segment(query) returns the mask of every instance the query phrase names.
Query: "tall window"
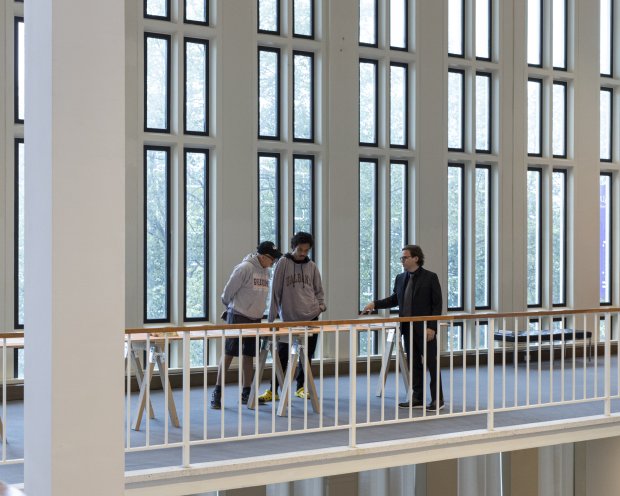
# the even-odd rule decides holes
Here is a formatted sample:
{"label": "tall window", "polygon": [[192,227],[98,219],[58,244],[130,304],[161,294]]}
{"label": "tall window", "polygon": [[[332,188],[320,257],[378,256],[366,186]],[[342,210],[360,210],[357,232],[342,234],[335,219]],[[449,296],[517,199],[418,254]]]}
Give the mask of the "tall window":
{"label": "tall window", "polygon": [[259,138],[264,139],[280,139],[280,49],[265,48],[261,47],[258,52],[259,81],[258,92],[259,103],[258,114],[258,122]]}
{"label": "tall window", "polygon": [[542,156],[542,80],[535,78],[530,78],[527,83],[528,105],[528,154],[534,156]]}
{"label": "tall window", "polygon": [[14,107],[15,123],[24,123],[24,104],[25,100],[24,95],[25,69],[25,60],[24,21],[23,17],[15,17],[14,30],[14,42],[15,46],[14,57],[14,84],[15,92]]}
{"label": "tall window", "polygon": [[24,140],[20,138],[15,140],[15,189],[14,250],[15,256],[14,260],[15,284],[15,312],[14,319],[16,328],[23,328],[24,324],[24,228],[24,204],[25,200],[24,195]]}
{"label": "tall window", "polygon": [[614,92],[613,88],[602,87],[600,93],[600,160],[603,161],[608,162],[612,161],[613,127],[613,98]]}
{"label": "tall window", "polygon": [[170,131],[170,116],[171,58],[170,54],[171,36],[151,33],[145,33],[145,106],[144,123],[145,131],[166,133]]}
{"label": "tall window", "polygon": [[258,242],[267,241],[273,241],[277,246],[279,237],[280,212],[279,191],[279,174],[280,158],[278,154],[261,153],[259,156],[259,178],[258,185],[259,211],[259,231]]}
{"label": "tall window", "polygon": [[192,38],[185,38],[184,42],[185,70],[185,91],[184,114],[184,126],[186,134],[208,135],[209,130],[208,125],[208,58],[209,46],[208,41]]}
{"label": "tall window", "polygon": [[601,173],[600,178],[600,250],[599,254],[600,268],[599,280],[600,282],[600,303],[603,305],[611,305],[612,301],[612,276],[613,272],[612,257],[612,244],[613,240],[612,231],[612,175],[608,173]]}
{"label": "tall window", "polygon": [[448,223],[447,227],[448,237],[448,275],[447,300],[448,310],[462,310],[464,306],[463,303],[463,294],[464,272],[463,268],[464,258],[464,205],[463,164],[451,164],[448,168]]}
{"label": "tall window", "polygon": [[448,74],[448,149],[454,151],[463,151],[464,119],[465,93],[464,71],[456,69],[451,69]]}
{"label": "tall window", "polygon": [[408,162],[399,160],[393,160],[390,165],[390,271],[390,281],[394,281],[396,276],[402,271],[402,266],[400,260],[402,249],[408,242],[408,227],[407,223],[408,217],[407,213],[408,209]]}
{"label": "tall window", "polygon": [[477,166],[475,170],[475,240],[475,305],[476,309],[487,309],[491,307],[491,272],[492,260],[491,227],[492,199],[491,168],[487,166]]}
{"label": "tall window", "polygon": [[314,156],[310,155],[294,155],[294,184],[293,199],[294,205],[293,210],[294,214],[293,232],[297,232],[301,231],[314,233],[314,210],[313,206],[314,188]]}
{"label": "tall window", "polygon": [[378,98],[378,61],[361,59],[359,65],[359,134],[360,145],[377,146],[378,108],[377,110]]}
{"label": "tall window", "polygon": [[362,309],[366,303],[377,299],[377,276],[376,272],[377,256],[377,160],[362,160],[359,167],[359,188],[360,192],[359,199],[359,299],[358,310]]}
{"label": "tall window", "polygon": [[552,304],[555,306],[566,306],[566,263],[567,227],[566,223],[567,215],[567,170],[555,169],[552,174],[552,282]]}
{"label": "tall window", "polygon": [[529,307],[538,307],[542,305],[542,189],[542,169],[530,168],[527,172],[527,303]]}
{"label": "tall window", "polygon": [[600,71],[601,75],[611,77],[613,74],[613,53],[614,33],[613,29],[614,5],[614,0],[600,0]]}

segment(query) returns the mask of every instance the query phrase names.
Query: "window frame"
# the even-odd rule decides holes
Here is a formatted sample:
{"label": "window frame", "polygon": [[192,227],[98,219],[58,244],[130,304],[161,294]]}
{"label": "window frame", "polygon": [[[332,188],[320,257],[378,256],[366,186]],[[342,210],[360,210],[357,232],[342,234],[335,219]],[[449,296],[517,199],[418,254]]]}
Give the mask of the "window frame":
{"label": "window frame", "polygon": [[[281,194],[282,190],[280,182],[281,180],[281,154],[273,152],[257,152],[257,198],[258,230],[257,234],[258,244],[259,244],[263,241],[273,241],[277,246],[280,244],[281,232],[281,221],[282,217],[281,206]],[[274,158],[276,162],[275,181],[276,189],[275,198],[276,202],[275,209],[275,240],[263,240],[260,236],[261,229],[260,216],[260,206],[261,202],[260,197],[260,161],[261,157]]]}
{"label": "window frame", "polygon": [[[372,147],[377,148],[379,145],[379,88],[380,83],[379,78],[379,61],[375,59],[361,58],[360,56],[358,64],[358,142],[358,146],[363,147]],[[374,66],[374,100],[375,104],[374,121],[374,142],[361,142],[361,124],[360,119],[361,97],[360,85],[361,81],[360,68],[361,64],[370,64]]]}
{"label": "window frame", "polygon": [[291,4],[292,14],[292,25],[291,32],[293,38],[303,39],[314,40],[316,31],[315,28],[315,0],[309,0],[311,3],[311,15],[310,28],[311,34],[309,35],[297,34],[295,31],[295,8],[296,0],[292,0]]}
{"label": "window frame", "polygon": [[14,256],[13,265],[14,275],[13,279],[14,311],[14,329],[24,329],[24,324],[19,322],[19,283],[18,279],[19,269],[19,223],[20,219],[19,212],[19,145],[24,143],[24,138],[14,138],[14,209],[13,216],[14,220],[13,233],[13,252]]}
{"label": "window frame", "polygon": [[[292,50],[292,93],[293,97],[292,108],[292,141],[302,143],[315,143],[315,117],[316,119],[315,104],[316,87],[315,80],[315,56],[314,52],[302,50]],[[295,75],[295,56],[308,57],[310,60],[311,80],[310,85],[310,120],[310,138],[298,138],[295,134],[295,117],[296,119],[294,99],[296,94]]]}
{"label": "window frame", "polygon": [[[613,302],[614,268],[613,260],[614,262],[614,238],[613,234],[614,218],[614,201],[613,172],[600,172],[599,177],[599,196],[600,194],[600,178],[604,176],[609,178],[609,203],[608,207],[609,215],[609,223],[608,227],[609,235],[608,243],[609,241],[608,258],[607,262],[609,269],[609,286],[608,290],[609,298],[607,301],[600,301],[600,286],[599,289],[599,306],[612,306]],[[600,216],[600,205],[599,207],[599,218]],[[600,232],[599,234],[599,240],[600,238]]]}
{"label": "window frame", "polygon": [[276,4],[276,29],[275,31],[260,29],[260,4],[261,0],[256,0],[257,26],[256,24],[257,33],[262,34],[275,35],[279,36],[281,33],[281,0],[275,0]]}
{"label": "window frame", "polygon": [[[410,29],[409,22],[409,0],[403,0],[405,12],[405,21],[404,23],[405,27],[404,31],[405,47],[399,47],[391,45],[392,37],[392,31],[391,18],[389,24],[389,41],[388,45],[389,49],[401,52],[409,52],[409,33]],[[390,1],[390,8],[391,10],[392,0],[388,0]]]}
{"label": "window frame", "polygon": [[[374,222],[373,251],[374,255],[372,260],[373,266],[372,274],[374,294],[373,301],[378,298],[378,249],[379,245],[378,240],[378,225],[379,207],[378,203],[379,193],[379,160],[376,158],[369,158],[359,157],[358,162],[358,197],[357,208],[358,218],[357,222],[358,232],[358,245],[361,249],[361,234],[360,225],[361,221],[360,208],[361,196],[360,179],[360,167],[362,162],[373,164],[375,182],[373,192],[374,208],[373,210]],[[360,300],[361,280],[361,265],[358,259],[358,282],[357,286],[358,304],[358,314],[363,307]],[[379,310],[375,309],[370,313],[377,314]]]}
{"label": "window frame", "polygon": [[[537,0],[539,5],[540,13],[540,22],[538,31],[539,47],[539,56],[540,64],[534,64],[527,62],[527,42],[526,45],[526,60],[528,67],[539,68],[543,68],[544,46],[544,24],[545,20],[544,9],[544,4],[543,0]],[[529,16],[529,10],[526,3],[526,40],[529,35],[527,31],[527,16]]]}
{"label": "window frame", "polygon": [[[552,104],[553,102],[553,86],[564,86],[564,96],[563,100],[564,110],[564,116],[563,127],[562,132],[564,140],[564,150],[562,154],[557,154],[553,153],[554,144],[552,139],[551,148],[552,156],[555,160],[555,158],[566,159],[568,151],[569,146],[568,141],[568,117],[569,113],[568,104],[568,81],[556,80],[554,78],[552,85]],[[553,107],[550,121],[553,129]],[[543,119],[541,113],[541,125]]]}
{"label": "window frame", "polygon": [[14,98],[14,124],[24,124],[24,119],[19,117],[19,100],[20,94],[19,90],[25,91],[25,88],[20,88],[19,81],[19,72],[20,68],[19,63],[19,45],[18,26],[20,23],[24,23],[24,30],[25,26],[24,16],[14,16],[14,45],[13,49],[14,55],[13,65],[14,75],[14,86],[13,90]]}
{"label": "window frame", "polygon": [[476,129],[473,130],[474,137],[473,141],[476,154],[491,154],[493,151],[493,73],[486,71],[475,71],[474,80],[479,76],[488,78],[489,84],[488,107],[488,139],[489,145],[488,149],[478,149],[475,135],[477,130],[477,120],[476,123]]}
{"label": "window frame", "polygon": [[[538,83],[539,91],[539,120],[538,124],[539,134],[539,144],[538,142],[539,152],[537,153],[530,153],[528,149],[527,153],[528,157],[542,157],[543,155],[544,142],[543,133],[543,126],[544,114],[543,116],[544,104],[543,100],[544,96],[544,92],[543,89],[544,83],[542,78],[529,76],[527,80],[528,83],[533,82]],[[526,148],[530,147],[529,146],[529,135],[527,138],[527,143]],[[529,107],[529,101],[526,105]],[[526,113],[527,116],[527,110]]]}
{"label": "window frame", "polygon": [[[537,234],[539,247],[537,261],[538,268],[537,289],[537,303],[531,304],[527,303],[527,293],[529,289],[526,283],[526,304],[527,308],[542,308],[543,304],[542,292],[543,276],[543,253],[544,249],[542,244],[543,240],[543,200],[542,196],[543,190],[543,168],[535,166],[528,166],[526,172],[536,172],[539,178],[538,185],[538,230]],[[525,239],[526,243],[526,261],[527,259],[527,221],[526,224],[526,235]],[[526,220],[527,218],[527,199],[526,201]],[[526,186],[526,196],[527,194],[527,184]],[[526,271],[527,269],[527,261],[526,263]]]}
{"label": "window frame", "polygon": [[203,0],[205,8],[205,21],[187,20],[187,6],[188,0],[184,0],[183,5],[183,23],[186,24],[204,26],[210,26],[209,4],[209,0]]}
{"label": "window frame", "polygon": [[[448,306],[448,296],[446,299],[447,310],[450,312],[454,312],[463,311],[465,307],[465,279],[466,275],[465,260],[466,243],[465,236],[466,225],[465,204],[465,162],[448,161],[448,169],[453,168],[460,170],[461,187],[460,212],[461,231],[459,240],[461,248],[460,259],[459,261],[460,265],[458,289],[460,304],[455,307]],[[447,250],[449,250],[448,242],[447,244]],[[448,269],[445,273],[448,274]],[[449,173],[447,178],[449,180]]]}
{"label": "window frame", "polygon": [[[144,61],[143,84],[143,99],[144,112],[143,132],[148,133],[169,134],[171,131],[171,117],[172,109],[171,104],[172,82],[171,62],[172,56],[172,39],[171,35],[144,31]],[[166,128],[149,128],[147,124],[148,120],[148,102],[147,85],[148,63],[148,50],[147,46],[149,38],[161,39],[167,41],[166,68],[167,72],[166,91]]]}
{"label": "window frame", "polygon": [[[552,45],[551,50],[551,65],[553,70],[557,71],[568,72],[568,65],[569,55],[568,51],[569,47],[568,38],[569,20],[568,22],[569,14],[569,9],[568,0],[561,0],[564,5],[564,38],[563,42],[564,46],[564,66],[555,66],[553,59],[553,36],[551,36],[551,41]],[[548,0],[552,2],[552,8],[553,6],[553,0]],[[552,25],[553,23],[553,17],[552,19]],[[552,29],[553,32],[553,26]]]}
{"label": "window frame", "polygon": [[[410,204],[409,199],[410,192],[409,183],[409,159],[390,159],[388,164],[390,169],[389,174],[391,185],[392,169],[392,165],[402,165],[404,169],[404,188],[405,188],[403,201],[404,221],[404,231],[403,236],[405,240],[405,244],[408,244],[409,238],[409,208]],[[391,239],[392,232],[391,227],[391,218],[392,210],[391,205],[392,203],[391,190],[390,186],[389,209],[390,215],[389,238]],[[390,277],[390,284],[394,284],[395,278],[391,278],[391,259],[388,268],[388,273]],[[390,309],[390,314],[399,314],[399,309],[397,308]]]}
{"label": "window frame", "polygon": [[[461,94],[461,114],[460,137],[461,146],[457,148],[458,147],[449,147],[449,138],[447,145],[448,152],[464,152],[465,150],[466,133],[465,124],[466,110],[467,112],[466,103],[466,74],[464,69],[451,68],[448,69],[448,79],[450,74],[451,73],[460,74],[462,83]],[[449,137],[449,130],[448,132],[448,139]],[[448,96],[448,102],[449,100],[449,94]]]}
{"label": "window frame", "polygon": [[[613,0],[609,0],[610,6],[610,15],[611,19],[610,32],[610,73],[603,73],[600,69],[599,65],[599,72],[601,77],[609,78],[613,78],[614,72],[614,42],[615,40],[614,31],[615,1]],[[599,27],[599,37],[600,35],[600,25]],[[599,20],[600,18],[600,12],[599,14]],[[600,38],[599,41],[600,44]]]}
{"label": "window frame", "polygon": [[358,37],[357,41],[359,46],[366,47],[378,48],[379,34],[379,6],[378,4],[380,0],[373,0],[374,4],[374,43],[366,43],[360,41],[361,36],[361,32],[359,23],[360,15],[360,6],[358,1]]}
{"label": "window frame", "polygon": [[[475,59],[479,61],[487,61],[489,62],[493,60],[493,32],[494,34],[493,25],[493,0],[486,0],[488,4],[489,22],[487,35],[488,37],[488,49],[489,57],[482,57],[475,54]],[[476,22],[475,31],[478,32],[478,27]],[[476,40],[474,40],[474,47],[476,44]],[[477,50],[474,48],[474,54]]]}
{"label": "window frame", "polygon": [[[183,134],[193,136],[209,136],[210,130],[209,124],[210,120],[210,73],[209,69],[210,57],[210,47],[209,40],[192,37],[184,37],[183,40]],[[205,131],[189,131],[187,128],[187,107],[188,103],[187,98],[187,47],[188,43],[201,44],[205,46],[205,101],[204,105],[205,127]]]}
{"label": "window frame", "polygon": [[[452,57],[462,59],[464,59],[466,55],[466,33],[465,35],[466,27],[466,4],[465,0],[460,0],[461,6],[461,18],[460,22],[461,28],[461,53],[453,53],[449,51],[449,40],[447,46],[448,48],[447,53],[448,57]],[[449,4],[450,0],[448,0],[447,10],[448,14],[448,32],[449,30]]]}
{"label": "window frame", "polygon": [[609,134],[610,154],[609,158],[601,158],[601,151],[599,148],[599,161],[609,163],[613,162],[613,151],[614,145],[613,141],[614,131],[614,88],[612,87],[601,86],[600,92],[608,92],[610,95],[610,113],[609,126],[610,130]]}
{"label": "window frame", "polygon": [[[476,164],[474,168],[474,174],[477,174],[478,169],[482,169],[487,170],[488,178],[488,210],[487,214],[488,218],[488,228],[486,232],[488,246],[487,271],[486,283],[487,285],[486,296],[488,305],[476,305],[475,276],[474,272],[474,285],[473,298],[475,310],[490,310],[492,306],[493,287],[492,283],[493,255],[494,257],[493,244],[493,213],[494,199],[493,176],[493,167],[489,164]],[[474,231],[474,248],[476,244]],[[474,218],[475,214],[475,199],[474,201]],[[476,260],[474,255],[474,270]],[[478,192],[476,187],[475,192]],[[476,221],[476,226],[478,225]]]}
{"label": "window frame", "polygon": [[143,19],[151,19],[167,21],[171,21],[171,0],[164,0],[166,4],[166,16],[159,16],[155,15],[147,14],[147,8],[148,0],[143,0]]}
{"label": "window frame", "polygon": [[[553,281],[553,271],[552,269],[551,286],[551,307],[567,307],[567,271],[568,265],[567,261],[568,255],[568,233],[569,229],[568,220],[568,170],[564,168],[557,168],[555,167],[551,169],[552,181],[553,183],[553,175],[557,173],[563,175],[563,181],[564,195],[562,205],[562,222],[564,226],[564,232],[562,233],[563,262],[561,267],[562,275],[562,279],[561,292],[563,296],[562,301],[557,302],[553,302],[553,290],[554,286]],[[553,229],[553,212],[551,212],[551,232]],[[553,257],[553,240],[551,240],[551,254]],[[553,198],[551,198],[551,205],[553,202]]]}
{"label": "window frame", "polygon": [[[282,108],[282,74],[281,53],[281,49],[277,47],[271,47],[260,45],[259,44],[257,52],[257,65],[258,69],[257,86],[257,136],[258,140],[278,141],[281,139],[282,131],[282,120],[281,116]],[[276,134],[273,136],[265,135],[261,135],[260,122],[260,58],[261,52],[268,52],[276,54],[277,71],[276,84]]]}
{"label": "window frame", "polygon": [[[404,62],[394,62],[390,61],[389,66],[390,73],[389,76],[390,89],[389,93],[390,103],[390,111],[388,121],[389,133],[388,133],[389,148],[398,149],[409,149],[409,106],[410,102],[409,91],[409,64]],[[392,143],[392,123],[391,121],[392,117],[391,94],[392,96],[391,87],[392,82],[391,71],[392,67],[399,67],[404,69],[405,78],[404,85],[404,139],[404,144],[396,144]],[[377,114],[379,113],[377,107]]]}
{"label": "window frame", "polygon": [[296,205],[295,182],[297,160],[310,160],[311,176],[310,188],[311,202],[311,213],[310,224],[311,228],[310,233],[314,234],[315,244],[317,243],[317,238],[315,234],[315,220],[316,214],[315,214],[316,174],[316,169],[315,165],[316,159],[315,155],[309,154],[299,154],[295,153],[292,157],[293,171],[293,192],[292,196],[293,214],[293,234],[297,232],[295,225],[295,211]]}

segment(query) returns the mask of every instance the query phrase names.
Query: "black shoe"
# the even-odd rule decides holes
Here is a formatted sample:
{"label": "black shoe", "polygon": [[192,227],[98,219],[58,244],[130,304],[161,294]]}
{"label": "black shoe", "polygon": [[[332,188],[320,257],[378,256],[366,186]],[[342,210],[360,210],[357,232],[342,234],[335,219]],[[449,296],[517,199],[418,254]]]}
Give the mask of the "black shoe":
{"label": "black shoe", "polygon": [[213,409],[220,410],[221,408],[221,393],[215,391],[212,393],[211,408]]}
{"label": "black shoe", "polygon": [[248,403],[250,393],[251,389],[249,388],[245,388],[242,390],[241,399],[241,403],[245,405],[246,404]]}
{"label": "black shoe", "polygon": [[[414,398],[411,400],[411,404],[412,408],[417,408],[419,409],[423,407],[423,401]],[[409,401],[405,402],[399,403],[399,408],[408,409],[409,407]]]}
{"label": "black shoe", "polygon": [[441,410],[443,409],[445,405],[444,401],[440,401],[438,408],[437,409],[437,405],[435,401],[432,401],[427,407],[427,411],[435,412],[436,411]]}

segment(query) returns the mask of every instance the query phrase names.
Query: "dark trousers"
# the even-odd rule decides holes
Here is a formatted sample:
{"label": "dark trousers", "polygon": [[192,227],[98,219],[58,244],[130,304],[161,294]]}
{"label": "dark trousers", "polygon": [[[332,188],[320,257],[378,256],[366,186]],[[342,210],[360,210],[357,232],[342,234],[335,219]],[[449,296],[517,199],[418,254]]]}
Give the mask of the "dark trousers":
{"label": "dark trousers", "polygon": [[[289,351],[289,343],[285,342],[277,342],[277,351],[284,373],[286,373],[290,354]],[[317,333],[308,336],[308,349],[305,351],[308,358],[308,362],[311,363],[317,344],[319,334]],[[305,375],[302,361],[300,360],[297,367],[296,380],[298,389],[304,386]],[[305,344],[305,340],[304,335],[299,335],[300,344]],[[275,390],[277,392],[279,385],[278,380],[276,375]]]}
{"label": "dark trousers", "polygon": [[[424,349],[424,342],[426,338],[425,330],[421,327],[411,330],[411,323],[401,323],[401,334],[403,338],[405,352],[407,356],[407,364],[412,363],[412,380],[413,398],[420,401],[423,401],[424,381],[423,357]],[[443,401],[443,394],[441,382],[441,375],[437,368],[437,340],[436,336],[433,340],[426,343],[426,362],[430,375],[430,381],[431,397],[434,402],[436,400],[437,384],[439,384],[440,401]],[[408,357],[411,350],[411,359]]]}

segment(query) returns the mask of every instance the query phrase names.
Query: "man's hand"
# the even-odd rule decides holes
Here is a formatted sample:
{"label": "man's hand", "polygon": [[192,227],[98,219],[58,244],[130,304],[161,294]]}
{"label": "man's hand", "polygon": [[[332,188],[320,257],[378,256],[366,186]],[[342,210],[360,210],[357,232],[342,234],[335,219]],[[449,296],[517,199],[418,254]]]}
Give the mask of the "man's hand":
{"label": "man's hand", "polygon": [[435,337],[436,333],[436,331],[430,328],[426,328],[426,341],[428,342],[432,341]]}
{"label": "man's hand", "polygon": [[375,310],[375,306],[374,302],[369,302],[360,313],[361,314],[368,314]]}

